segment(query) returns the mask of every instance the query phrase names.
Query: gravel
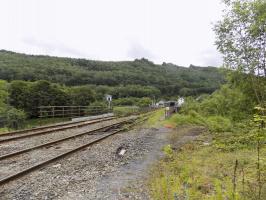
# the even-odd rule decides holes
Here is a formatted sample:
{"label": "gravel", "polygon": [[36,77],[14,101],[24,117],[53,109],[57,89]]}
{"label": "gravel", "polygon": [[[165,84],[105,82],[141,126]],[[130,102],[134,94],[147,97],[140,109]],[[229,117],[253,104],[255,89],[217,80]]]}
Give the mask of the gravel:
{"label": "gravel", "polygon": [[[17,180],[1,186],[0,191],[0,199],[28,200],[31,199],[51,199],[70,200],[79,199],[83,200],[94,199],[106,199],[110,200],[123,199],[150,199],[146,186],[147,173],[152,164],[162,157],[162,147],[166,144],[168,144],[172,130],[165,128],[151,128],[139,127],[130,131],[117,134],[107,139],[56,162],[52,163],[41,169],[24,176]],[[124,155],[118,155],[122,148],[125,152]]]}
{"label": "gravel", "polygon": [[59,131],[54,132],[29,138],[23,138],[18,140],[6,142],[2,144],[0,144],[0,156],[12,152],[17,151],[39,145],[45,143],[64,138],[65,137],[72,136],[82,132],[89,131],[93,129],[98,128],[102,126],[106,126],[112,124],[121,120],[122,119],[113,119],[115,120],[106,121],[94,124],[89,125],[82,127]]}
{"label": "gravel", "polygon": [[[103,141],[67,157],[59,161],[53,163],[39,170],[35,171],[30,174],[26,175],[15,181],[12,181],[2,186],[0,190],[0,199],[76,199],[118,199],[130,196],[127,191],[129,181],[140,179],[145,175],[145,170],[154,160],[160,153],[161,148],[164,144],[166,140],[166,135],[167,129],[151,129],[139,128],[134,130],[117,134]],[[118,155],[118,149],[122,147],[127,151],[123,156]],[[31,157],[36,159],[36,155]]]}

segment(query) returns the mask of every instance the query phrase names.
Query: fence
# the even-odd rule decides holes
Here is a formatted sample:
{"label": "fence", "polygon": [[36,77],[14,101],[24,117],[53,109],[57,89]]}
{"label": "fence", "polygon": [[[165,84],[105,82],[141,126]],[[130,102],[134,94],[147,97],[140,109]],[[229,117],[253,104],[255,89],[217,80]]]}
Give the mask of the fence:
{"label": "fence", "polygon": [[39,108],[38,106],[39,112],[39,116],[40,118],[59,117],[75,117],[89,115],[101,114],[106,113],[111,111],[111,109],[106,108],[108,107],[100,106],[40,106]]}

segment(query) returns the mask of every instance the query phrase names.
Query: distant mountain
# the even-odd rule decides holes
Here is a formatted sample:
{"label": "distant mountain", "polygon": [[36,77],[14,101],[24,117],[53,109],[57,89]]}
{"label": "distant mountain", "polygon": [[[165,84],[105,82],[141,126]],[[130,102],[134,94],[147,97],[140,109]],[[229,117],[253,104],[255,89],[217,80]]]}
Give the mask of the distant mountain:
{"label": "distant mountain", "polygon": [[127,85],[134,85],[153,86],[159,89],[163,95],[169,96],[174,95],[194,95],[202,93],[210,93],[217,89],[224,80],[224,76],[220,73],[218,68],[212,67],[200,67],[191,65],[189,68],[179,66],[169,63],[164,63],[161,65],[156,64],[144,58],[131,61],[126,61],[112,62],[67,58],[37,55],[27,55],[4,50],[0,50],[0,79],[11,81],[16,80],[34,81],[39,80],[47,80],[53,82],[71,86],[88,84],[93,85],[106,85],[110,86]]}

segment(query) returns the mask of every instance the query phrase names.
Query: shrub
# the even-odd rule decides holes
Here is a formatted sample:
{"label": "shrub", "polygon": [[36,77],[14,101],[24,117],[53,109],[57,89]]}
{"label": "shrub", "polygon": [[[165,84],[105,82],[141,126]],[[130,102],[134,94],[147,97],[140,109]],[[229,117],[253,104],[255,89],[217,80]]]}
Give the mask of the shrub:
{"label": "shrub", "polygon": [[122,98],[116,99],[113,101],[113,105],[118,106],[132,106],[147,107],[152,104],[152,100],[151,99],[147,97],[139,98],[131,97],[127,97],[129,98]]}
{"label": "shrub", "polygon": [[139,100],[136,105],[140,107],[147,107],[152,104],[152,100],[150,98],[146,97],[140,99]]}
{"label": "shrub", "polygon": [[137,100],[137,98],[132,97],[130,98],[121,98],[113,100],[113,105],[118,106],[131,106],[135,104]]}
{"label": "shrub", "polygon": [[200,110],[200,106],[199,102],[197,102],[194,98],[190,97],[189,97],[185,99],[185,103],[183,104],[180,112],[186,114],[187,114],[191,111],[193,110],[194,111],[198,112]]}
{"label": "shrub", "polygon": [[139,107],[135,106],[126,106],[128,107],[124,106],[125,107],[120,106],[122,107],[114,107],[113,110],[114,114],[120,116],[124,116],[137,113],[138,111],[139,113]]}
{"label": "shrub", "polygon": [[210,116],[212,117],[208,117],[206,121],[207,123],[207,125],[210,131],[215,132],[222,132],[231,131],[232,129],[232,125],[231,121],[227,118],[220,116]]}
{"label": "shrub", "polygon": [[23,128],[24,124],[25,124],[26,116],[25,112],[21,110],[19,110],[15,108],[10,108],[10,109],[6,111],[5,115],[7,127],[12,129],[16,129]]}
{"label": "shrub", "polygon": [[106,113],[110,111],[110,109],[108,107],[106,102],[93,102],[95,103],[91,103],[90,106],[89,105],[85,112],[88,115],[97,115]]}
{"label": "shrub", "polygon": [[190,114],[186,115],[180,114],[175,114],[170,117],[166,122],[176,126],[187,124],[193,124],[202,125],[206,125],[205,120],[205,119],[196,112],[194,111],[190,111]]}

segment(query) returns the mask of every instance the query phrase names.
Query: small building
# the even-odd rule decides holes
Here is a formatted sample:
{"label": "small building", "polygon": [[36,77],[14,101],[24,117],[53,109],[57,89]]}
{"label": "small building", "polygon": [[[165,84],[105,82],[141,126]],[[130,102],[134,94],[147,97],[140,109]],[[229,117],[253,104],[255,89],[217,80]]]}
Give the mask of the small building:
{"label": "small building", "polygon": [[165,101],[162,100],[156,103],[156,107],[164,107],[165,105]]}

